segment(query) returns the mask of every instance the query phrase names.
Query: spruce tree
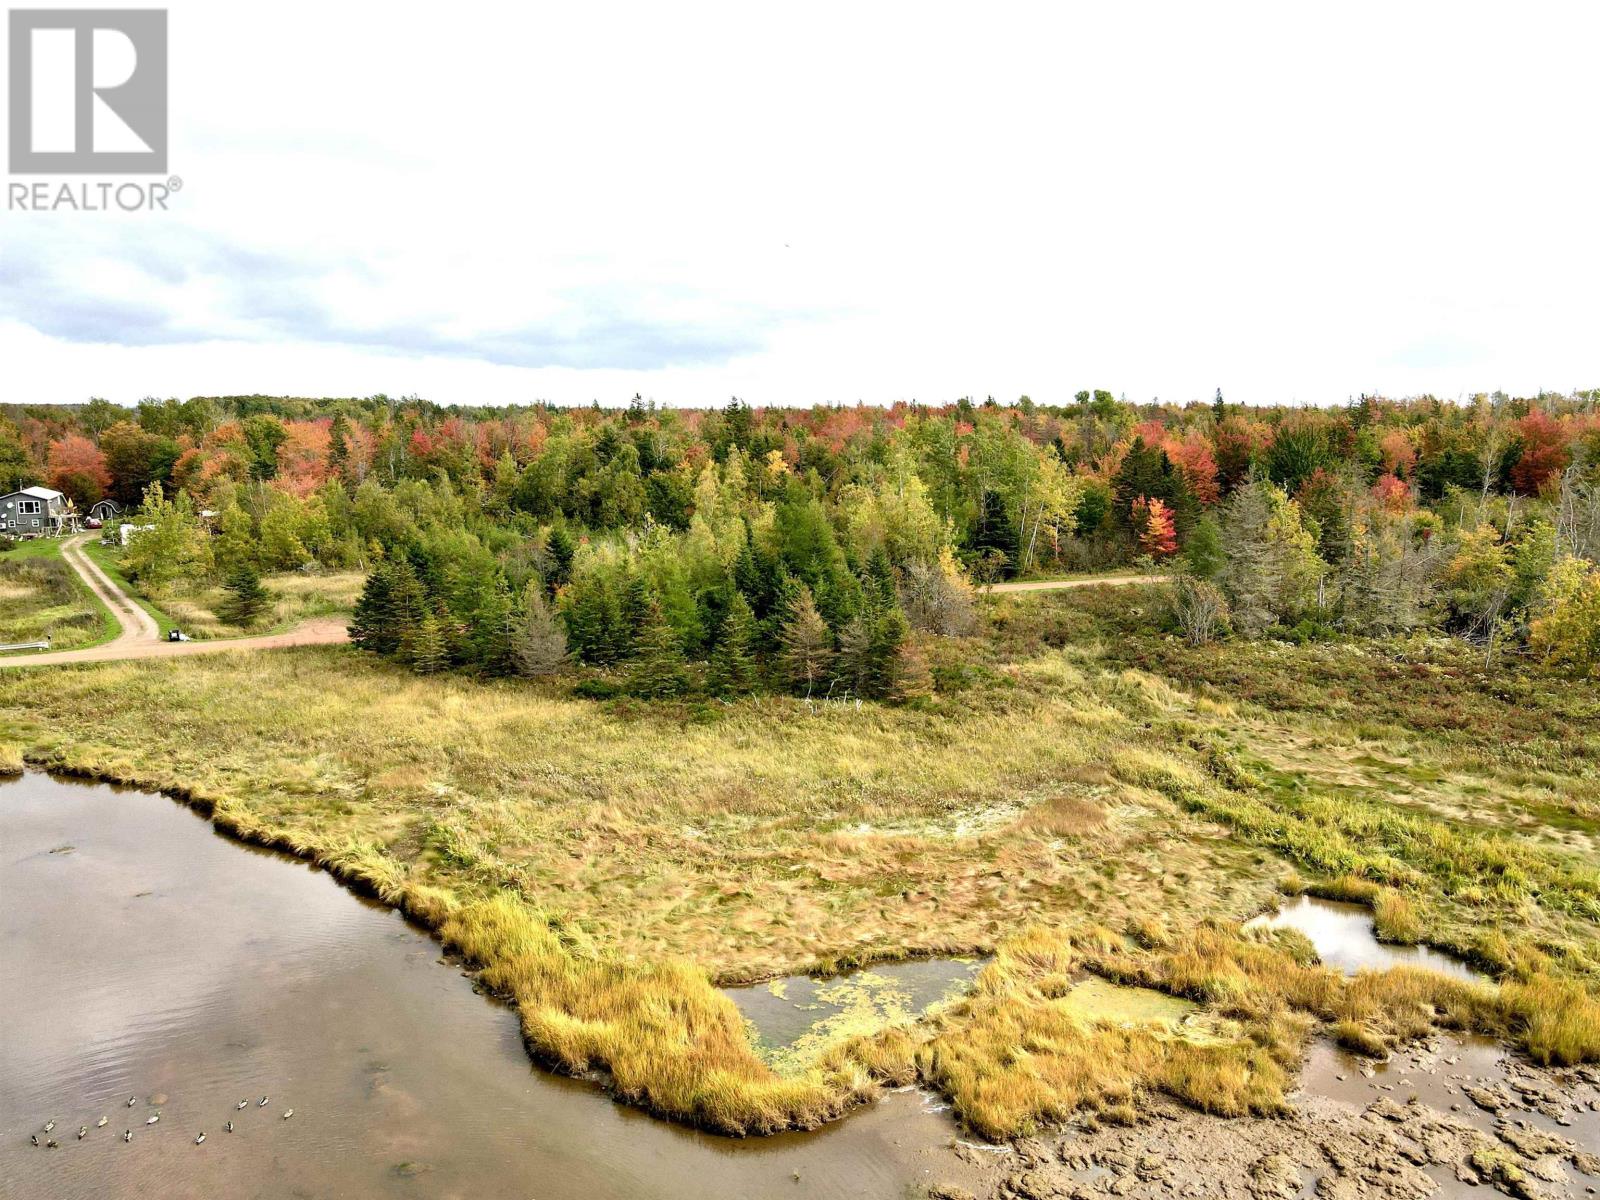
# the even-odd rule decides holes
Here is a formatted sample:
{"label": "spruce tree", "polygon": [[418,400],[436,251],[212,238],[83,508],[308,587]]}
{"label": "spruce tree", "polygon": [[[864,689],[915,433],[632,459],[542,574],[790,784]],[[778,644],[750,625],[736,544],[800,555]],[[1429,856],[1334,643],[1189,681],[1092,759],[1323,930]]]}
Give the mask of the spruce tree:
{"label": "spruce tree", "polygon": [[572,566],[576,551],[576,544],[565,528],[558,526],[551,530],[546,547],[546,551],[550,560],[550,568],[546,575],[546,581],[553,590],[570,582]]}
{"label": "spruce tree", "polygon": [[511,638],[512,657],[518,674],[528,677],[553,675],[564,666],[568,657],[566,637],[544,597],[542,585],[536,581],[529,584],[524,595],[521,611],[515,615]]}
{"label": "spruce tree", "polygon": [[350,640],[354,645],[382,656],[393,654],[397,644],[391,622],[393,598],[394,575],[391,564],[379,562],[369,574],[355,606],[349,629]]}
{"label": "spruce tree", "polygon": [[262,586],[258,573],[249,563],[241,563],[230,574],[223,586],[229,594],[219,607],[218,614],[226,623],[241,627],[245,627],[255,623],[271,602],[271,594]]}
{"label": "spruce tree", "polygon": [[633,648],[634,664],[628,678],[628,690],[633,695],[649,699],[669,698],[682,694],[687,687],[686,664],[677,636],[663,616],[659,603],[651,600],[644,622]]}
{"label": "spruce tree", "polygon": [[734,591],[708,669],[708,687],[713,695],[724,697],[748,694],[756,685],[756,665],[752,650],[755,628],[754,613],[742,594]]}
{"label": "spruce tree", "polygon": [[418,674],[432,674],[443,670],[449,664],[443,632],[438,618],[431,612],[422,617],[408,641],[412,670]]}
{"label": "spruce tree", "polygon": [[833,654],[830,633],[813,600],[810,590],[802,584],[790,605],[787,618],[781,629],[779,662],[784,676],[791,688],[808,695],[827,678],[832,664]]}

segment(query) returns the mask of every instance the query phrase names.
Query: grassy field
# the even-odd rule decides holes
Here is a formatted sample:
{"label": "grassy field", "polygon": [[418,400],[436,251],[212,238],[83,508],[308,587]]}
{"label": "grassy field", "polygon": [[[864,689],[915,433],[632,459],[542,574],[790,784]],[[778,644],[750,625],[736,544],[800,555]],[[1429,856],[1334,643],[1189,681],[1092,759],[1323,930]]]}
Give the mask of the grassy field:
{"label": "grassy field", "polygon": [[263,577],[262,584],[272,596],[272,605],[262,618],[247,629],[225,622],[217,614],[228,594],[220,585],[184,588],[162,598],[162,608],[175,625],[195,639],[225,638],[289,628],[313,617],[350,613],[360,592],[365,578],[361,573],[349,572],[313,574],[295,572]]}
{"label": "grassy field", "polygon": [[[531,1051],[567,1071],[606,1070],[622,1097],[674,1118],[734,1132],[814,1125],[887,1084],[919,1079],[948,1095],[967,1124],[989,1137],[1026,1131],[1083,1107],[1132,1120],[1141,1094],[1157,1089],[1216,1113],[1277,1112],[1312,1030],[1371,1054],[1442,1023],[1502,1035],[1546,1062],[1600,1059],[1600,871],[1596,871],[1600,691],[1528,672],[1475,673],[1446,646],[1221,646],[1192,651],[1149,631],[1156,590],[1126,587],[997,597],[986,635],[928,647],[940,695],[920,707],[845,706],[766,697],[724,706],[598,704],[522,683],[414,677],[340,647],[97,666],[0,680],[0,738],[37,762],[178,792],[213,810],[223,828],[310,856],[437,928],[518,1005]],[[970,996],[926,1022],[846,1035],[779,1074],[757,1056],[736,1010],[713,986],[916,954],[995,953]],[[1314,963],[1302,938],[1238,927],[1288,887],[1370,903],[1385,937],[1433,943],[1469,956],[1501,981],[1478,986],[1407,968],[1348,980]],[[1088,1020],[1063,997],[1089,973],[1194,999],[1203,1017],[1180,1030]]]}
{"label": "grassy field", "polygon": [[114,637],[119,629],[112,616],[60,555],[59,539],[38,539],[18,544],[15,549],[0,554],[0,643],[21,643],[49,638],[55,650],[73,649],[98,644]]}
{"label": "grassy field", "polygon": [[266,614],[247,630],[225,622],[216,614],[228,593],[219,585],[184,585],[154,598],[121,573],[119,549],[91,541],[85,548],[92,558],[156,620],[163,637],[174,627],[199,640],[267,633],[289,628],[311,618],[351,612],[365,577],[356,572],[290,573],[263,576],[262,584],[273,596],[273,604]]}

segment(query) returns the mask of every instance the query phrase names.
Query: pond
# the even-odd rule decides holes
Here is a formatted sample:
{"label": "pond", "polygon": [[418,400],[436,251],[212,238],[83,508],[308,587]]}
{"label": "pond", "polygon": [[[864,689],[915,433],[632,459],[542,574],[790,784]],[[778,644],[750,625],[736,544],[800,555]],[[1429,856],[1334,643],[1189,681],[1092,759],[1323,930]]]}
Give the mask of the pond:
{"label": "pond", "polygon": [[975,959],[923,959],[881,964],[822,979],[802,975],[776,979],[761,984],[726,989],[726,993],[755,1030],[757,1048],[774,1062],[803,1056],[807,1048],[845,1033],[869,1031],[912,1019],[965,992],[985,962]]}
{"label": "pond", "polygon": [[[901,1197],[919,1183],[973,1184],[972,1171],[949,1151],[956,1125],[916,1092],[906,1091],[815,1133],[740,1141],[672,1126],[611,1101],[594,1085],[550,1075],[530,1066],[513,1012],[480,996],[429,935],[297,860],[222,838],[204,819],[165,797],[32,775],[0,785],[0,1012],[0,1175],[8,1200],[243,1196],[458,1197],[553,1200],[658,1197]],[[28,1137],[53,1118],[59,1149],[33,1148]]]}
{"label": "pond", "polygon": [[1462,980],[1479,981],[1485,978],[1461,961],[1425,946],[1407,946],[1380,942],[1376,937],[1371,910],[1362,905],[1301,895],[1285,902],[1277,912],[1247,921],[1245,928],[1291,928],[1307,936],[1323,963],[1348,975],[1364,969],[1382,970],[1397,966],[1424,967]]}

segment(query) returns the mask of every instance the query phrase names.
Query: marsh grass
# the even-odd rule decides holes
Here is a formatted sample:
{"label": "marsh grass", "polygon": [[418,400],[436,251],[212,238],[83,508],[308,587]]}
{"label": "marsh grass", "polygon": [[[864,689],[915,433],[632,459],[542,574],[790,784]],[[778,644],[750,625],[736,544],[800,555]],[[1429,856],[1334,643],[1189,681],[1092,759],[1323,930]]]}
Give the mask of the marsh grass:
{"label": "marsh grass", "polygon": [[[529,1051],[558,1070],[603,1076],[622,1098],[678,1120],[734,1133],[814,1126],[889,1085],[919,1080],[949,1096],[960,1118],[985,1136],[1010,1136],[1086,1110],[1124,1121],[1153,1090],[1221,1114],[1280,1112],[1308,1037],[1319,1028],[1370,1055],[1443,1026],[1496,1034],[1549,1063],[1600,1059],[1594,871],[1510,833],[1489,837],[1419,809],[1396,810],[1276,769],[1251,753],[1239,706],[1133,664],[1104,665],[1105,646],[1051,626],[1017,597],[1003,598],[999,636],[935,644],[930,657],[970,664],[967,687],[915,709],[827,706],[764,696],[699,714],[669,706],[592,704],[553,687],[412,676],[338,648],[102,665],[54,673],[43,691],[28,673],[0,680],[0,738],[42,763],[182,794],[235,835],[299,853],[429,925],[480,967],[485,985],[516,1002]],[[844,1028],[775,1068],[756,1053],[738,1013],[716,986],[907,957],[994,952],[969,995],[923,1020]],[[1458,949],[1502,978],[1496,987],[1403,968],[1349,979],[1316,964],[1307,942],[1286,931],[1241,931],[1237,922],[1267,907],[1283,885],[1370,905],[1385,936]],[[1066,999],[1086,973],[1195,1002],[1200,1014],[1175,1026],[1091,1020]]]}

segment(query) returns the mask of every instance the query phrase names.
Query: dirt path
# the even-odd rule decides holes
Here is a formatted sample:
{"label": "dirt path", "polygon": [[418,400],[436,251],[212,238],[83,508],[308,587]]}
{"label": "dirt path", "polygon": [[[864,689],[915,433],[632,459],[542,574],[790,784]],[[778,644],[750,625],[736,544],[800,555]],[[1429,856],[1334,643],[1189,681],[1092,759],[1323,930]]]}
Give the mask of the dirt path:
{"label": "dirt path", "polygon": [[997,593],[1055,590],[1097,586],[1111,586],[1164,583],[1170,580],[1169,575],[1146,575],[1091,577],[1062,580],[1025,581],[994,584],[992,590]]}
{"label": "dirt path", "polygon": [[167,657],[238,650],[266,649],[302,645],[341,643],[349,640],[345,620],[333,617],[312,619],[287,632],[253,637],[186,642],[168,642],[162,639],[156,621],[104,573],[81,549],[90,535],[81,535],[62,543],[62,555],[115,616],[121,630],[115,639],[100,645],[71,651],[55,651],[0,657],[0,668]]}

